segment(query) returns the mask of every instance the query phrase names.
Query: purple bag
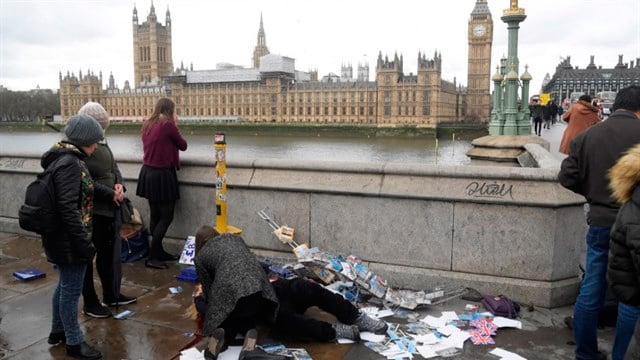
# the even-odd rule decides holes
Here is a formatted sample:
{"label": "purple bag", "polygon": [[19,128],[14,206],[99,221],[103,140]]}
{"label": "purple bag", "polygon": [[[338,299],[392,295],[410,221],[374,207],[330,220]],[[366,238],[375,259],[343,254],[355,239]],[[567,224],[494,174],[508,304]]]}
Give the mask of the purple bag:
{"label": "purple bag", "polygon": [[489,312],[496,316],[511,318],[515,318],[519,315],[520,309],[519,305],[503,295],[493,296],[488,295],[484,295],[481,302]]}

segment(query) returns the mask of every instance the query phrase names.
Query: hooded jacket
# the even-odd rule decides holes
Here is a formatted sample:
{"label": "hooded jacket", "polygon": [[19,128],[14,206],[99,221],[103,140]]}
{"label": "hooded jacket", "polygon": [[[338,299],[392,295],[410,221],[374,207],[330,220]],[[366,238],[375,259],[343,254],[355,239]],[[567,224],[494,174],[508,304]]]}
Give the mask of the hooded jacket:
{"label": "hooded jacket", "polygon": [[609,183],[608,172],[625,152],[640,142],[640,120],[635,113],[624,110],[617,110],[607,120],[596,125],[576,137],[571,143],[569,156],[562,161],[558,177],[561,184],[566,188],[585,197],[589,204],[588,223],[595,226],[609,227],[613,225],[620,206],[612,197],[608,187]]}
{"label": "hooded jacket", "polygon": [[610,171],[610,186],[613,196],[619,203],[623,204],[618,214],[611,233],[608,269],[608,278],[614,292],[623,303],[635,306],[640,306],[640,145],[636,145],[626,155],[622,157]]}
{"label": "hooded jacket", "polygon": [[54,145],[51,149],[44,153],[41,159],[41,166],[46,169],[53,166],[53,179],[56,195],[56,209],[59,215],[60,227],[56,232],[42,235],[43,246],[48,261],[58,265],[73,264],[85,264],[91,262],[95,253],[95,248],[90,239],[94,189],[94,185],[88,170],[83,161],[85,154],[76,146],[67,142],[61,142]]}
{"label": "hooded jacket", "polygon": [[599,109],[585,101],[579,101],[571,107],[562,117],[568,124],[565,130],[560,144],[559,151],[564,154],[568,154],[571,141],[579,134],[601,121],[602,120],[598,117]]}
{"label": "hooded jacket", "polygon": [[199,281],[202,285],[206,303],[206,310],[204,318],[203,335],[210,336],[213,332],[231,313],[240,299],[257,293],[265,300],[264,318],[270,321],[274,321],[277,313],[278,303],[274,290],[268,280],[265,272],[253,254],[248,248],[241,237],[230,234],[222,234],[206,242],[195,258],[194,261]]}

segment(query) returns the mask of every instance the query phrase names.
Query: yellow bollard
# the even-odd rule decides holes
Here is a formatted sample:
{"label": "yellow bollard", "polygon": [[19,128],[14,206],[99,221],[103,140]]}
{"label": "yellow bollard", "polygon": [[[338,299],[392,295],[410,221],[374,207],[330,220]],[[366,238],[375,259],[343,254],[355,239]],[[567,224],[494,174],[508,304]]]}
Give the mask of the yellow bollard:
{"label": "yellow bollard", "polygon": [[216,175],[215,183],[216,191],[216,224],[215,229],[220,233],[241,234],[241,229],[227,224],[227,205],[226,192],[227,188],[226,169],[226,148],[225,133],[216,133],[214,136],[214,142],[216,161],[216,165],[215,169]]}

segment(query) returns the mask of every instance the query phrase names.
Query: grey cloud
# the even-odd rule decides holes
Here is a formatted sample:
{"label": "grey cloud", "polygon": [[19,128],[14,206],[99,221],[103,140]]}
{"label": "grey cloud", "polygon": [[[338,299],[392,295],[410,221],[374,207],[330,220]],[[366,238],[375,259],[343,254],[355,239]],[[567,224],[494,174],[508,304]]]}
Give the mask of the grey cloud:
{"label": "grey cloud", "polygon": [[10,41],[10,44],[23,44],[32,45],[36,44],[47,45],[64,44],[91,40],[108,37],[113,30],[106,26],[107,22],[99,20],[111,18],[109,7],[102,3],[86,2],[44,1],[40,2],[8,2],[0,0],[4,2],[2,11],[0,15],[0,35],[4,41]]}

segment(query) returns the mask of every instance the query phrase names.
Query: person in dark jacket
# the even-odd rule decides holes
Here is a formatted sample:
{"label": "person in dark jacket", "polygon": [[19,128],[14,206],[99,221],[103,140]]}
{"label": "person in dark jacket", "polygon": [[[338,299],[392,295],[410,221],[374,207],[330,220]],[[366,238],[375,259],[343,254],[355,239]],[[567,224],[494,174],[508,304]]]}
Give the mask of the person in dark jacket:
{"label": "person in dark jacket", "polygon": [[534,128],[534,133],[539,136],[541,136],[541,132],[543,112],[543,107],[540,105],[538,100],[534,100],[532,105],[530,107],[530,111],[533,122]]}
{"label": "person in dark jacket", "polygon": [[553,125],[557,122],[557,118],[559,113],[559,108],[552,99],[547,106],[549,108],[549,112],[551,119],[551,124]]}
{"label": "person in dark jacket", "polygon": [[552,120],[551,104],[550,102],[543,106],[543,112],[544,128],[546,129],[550,129]]}
{"label": "person in dark jacket", "polygon": [[[637,145],[621,158],[611,170],[609,176],[613,198],[622,204],[612,229],[611,234],[608,269],[608,279],[615,294],[619,300],[618,309],[618,317],[619,321],[616,325],[616,342],[629,343],[634,333],[634,327],[636,332],[633,344],[637,346],[640,342],[640,325],[635,322],[629,321],[630,316],[637,319],[640,314],[640,145]],[[621,347],[616,353],[612,354],[614,360],[623,360],[625,349]],[[630,359],[640,359],[640,349],[631,348],[627,351],[629,355],[636,354]]]}
{"label": "person in dark jacket", "polygon": [[[581,133],[571,142],[568,157],[563,160],[559,174],[559,182],[566,188],[584,196],[589,206],[587,217],[588,229],[586,238],[587,246],[585,273],[574,308],[573,327],[576,345],[575,354],[577,359],[601,359],[607,356],[598,350],[597,339],[597,328],[598,314],[604,304],[607,287],[606,277],[611,227],[615,221],[620,206],[613,198],[608,187],[608,171],[625,152],[640,141],[640,86],[630,86],[619,91],[613,105],[614,112],[606,122],[602,122]],[[613,350],[614,354],[627,347],[628,343],[623,343],[622,338],[616,338]],[[626,317],[618,321],[636,321],[631,317]]]}
{"label": "person in dark jacket", "polygon": [[100,124],[90,116],[77,115],[69,118],[64,130],[66,139],[56,144],[42,156],[41,164],[44,169],[53,168],[53,180],[55,188],[56,206],[59,215],[60,227],[56,232],[42,235],[43,246],[48,261],[57,265],[59,273],[58,283],[52,298],[52,325],[48,343],[53,345],[65,342],[67,356],[83,359],[98,359],[102,357],[101,353],[86,343],[77,318],[78,303],[82,288],[86,267],[91,264],[95,253],[95,248],[91,241],[91,231],[94,191],[94,185],[88,169],[83,160],[95,151],[97,144],[104,136]]}
{"label": "person in dark jacket", "polygon": [[[275,320],[278,307],[278,301],[274,291],[258,261],[246,245],[241,237],[227,233],[219,235],[211,226],[203,226],[196,232],[196,254],[194,260],[195,267],[202,290],[200,300],[200,308],[204,307],[202,334],[211,337],[211,343],[205,353],[206,359],[215,359],[222,348],[220,341],[228,344],[239,334],[243,334],[257,326],[256,322],[261,319],[270,322]],[[223,329],[224,340],[220,339],[218,327]],[[218,334],[213,333],[218,330]]]}
{"label": "person in dark jacket", "polygon": [[[279,301],[280,305],[274,326],[279,332],[287,336],[302,340],[327,342],[342,338],[359,341],[360,331],[369,331],[378,334],[385,334],[388,327],[385,322],[369,317],[342,296],[331,292],[315,282],[305,279],[298,278],[288,279],[277,278],[272,283]],[[314,306],[336,317],[337,321],[335,324],[305,316],[305,311]]]}
{"label": "person in dark jacket", "polygon": [[143,145],[143,165],[139,173],[136,194],[148,200],[150,211],[149,229],[152,237],[151,247],[148,259],[144,264],[148,267],[158,269],[164,269],[168,267],[163,261],[177,261],[179,257],[168,253],[164,249],[162,243],[167,231],[173,220],[176,201],[180,198],[176,171],[180,168],[179,151],[187,150],[187,142],[181,135],[177,125],[178,119],[175,110],[175,103],[170,99],[161,97],[156,104],[152,115],[143,122],[141,138]]}
{"label": "person in dark jacket", "polygon": [[[124,189],[122,177],[111,150],[105,138],[99,142],[95,151],[84,160],[90,172],[95,187],[101,190],[97,193],[106,195],[102,197],[98,196],[94,197],[94,208],[92,220],[92,241],[96,249],[96,268],[102,284],[103,302],[108,305],[123,305],[135,302],[137,298],[115,293],[114,282],[121,283],[121,271],[118,271],[119,278],[115,279],[114,262],[120,260],[119,256],[114,255],[115,241],[121,241],[115,221],[116,211],[124,199]],[[111,316],[111,311],[100,302],[96,293],[93,280],[93,266],[89,264],[85,274],[83,289],[83,314],[98,318],[103,318]],[[87,115],[96,119],[104,131],[109,125],[109,115],[100,103],[88,102],[79,109],[78,114]]]}
{"label": "person in dark jacket", "polygon": [[[197,286],[194,301],[200,315],[204,314],[203,335],[212,337],[206,353],[207,359],[215,359],[218,353],[213,350],[223,348],[215,336],[215,326],[224,328],[225,344],[231,341],[236,334],[256,326],[256,319],[265,320],[281,333],[301,340],[322,341],[332,341],[338,338],[359,340],[359,331],[370,331],[379,334],[386,333],[387,323],[368,316],[340,295],[334,293],[315,283],[305,279],[287,279],[277,278],[270,282],[265,271],[240,237],[228,234],[219,235],[212,227],[204,225],[196,232],[195,260],[196,268],[201,286]],[[305,311],[313,306],[337,317],[337,323],[333,324],[304,316]],[[234,300],[241,294],[251,293],[251,288],[260,290],[261,299],[250,296],[254,307],[245,307],[245,298]],[[207,288],[208,283],[219,283]],[[211,280],[211,274],[215,274],[215,279]],[[256,272],[256,266],[261,269]]]}

